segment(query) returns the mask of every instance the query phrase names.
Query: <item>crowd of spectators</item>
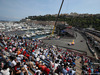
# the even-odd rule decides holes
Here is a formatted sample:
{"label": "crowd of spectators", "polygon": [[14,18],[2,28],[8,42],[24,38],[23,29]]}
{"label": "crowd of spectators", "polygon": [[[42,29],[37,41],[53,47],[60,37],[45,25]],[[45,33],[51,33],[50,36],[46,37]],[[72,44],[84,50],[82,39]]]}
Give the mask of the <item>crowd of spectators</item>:
{"label": "crowd of spectators", "polygon": [[[4,34],[0,33],[0,74],[3,75],[33,75],[29,70],[33,71],[34,73],[34,75],[76,75],[76,65],[75,60],[76,60],[80,57],[79,55],[74,53],[75,52],[69,52],[68,50],[62,49],[52,45],[49,45],[42,42],[44,41],[37,39],[27,39],[19,38],[18,36],[6,37]],[[87,71],[87,73],[99,73],[100,71],[100,67],[97,68],[96,71],[92,70],[93,68],[91,66],[92,61],[88,58],[81,56],[82,62],[81,60],[82,65],[83,63],[87,63],[90,65],[83,65],[82,68],[83,71],[82,72],[84,75]]]}
{"label": "crowd of spectators", "polygon": [[92,75],[100,75],[100,62],[97,62],[96,59],[92,58],[84,57],[86,56],[81,56],[81,62],[80,62],[82,65],[82,73],[85,75],[85,74]]}

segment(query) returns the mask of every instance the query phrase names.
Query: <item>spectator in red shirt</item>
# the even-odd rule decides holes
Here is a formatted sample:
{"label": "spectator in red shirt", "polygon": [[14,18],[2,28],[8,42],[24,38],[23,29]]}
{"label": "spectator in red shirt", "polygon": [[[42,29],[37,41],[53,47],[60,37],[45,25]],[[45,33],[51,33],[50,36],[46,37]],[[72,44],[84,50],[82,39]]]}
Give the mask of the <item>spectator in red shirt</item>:
{"label": "spectator in red shirt", "polygon": [[26,56],[28,59],[30,55],[28,54],[26,54]]}
{"label": "spectator in red shirt", "polygon": [[37,43],[35,46],[35,49],[39,48],[38,47]]}
{"label": "spectator in red shirt", "polygon": [[6,50],[9,48],[5,47],[5,51]]}
{"label": "spectator in red shirt", "polygon": [[50,69],[46,67],[45,70],[46,75],[49,75],[50,71]]}
{"label": "spectator in red shirt", "polygon": [[45,65],[44,62],[42,66],[41,64],[41,69],[44,73],[45,71],[46,66]]}
{"label": "spectator in red shirt", "polygon": [[21,72],[20,63],[19,61],[15,67],[14,66],[15,71],[15,75],[19,75]]}
{"label": "spectator in red shirt", "polygon": [[24,51],[23,54],[24,56],[26,53],[26,51]]}
{"label": "spectator in red shirt", "polygon": [[32,50],[33,53],[35,50]]}
{"label": "spectator in red shirt", "polygon": [[20,51],[21,53],[23,50],[23,48],[21,48]]}

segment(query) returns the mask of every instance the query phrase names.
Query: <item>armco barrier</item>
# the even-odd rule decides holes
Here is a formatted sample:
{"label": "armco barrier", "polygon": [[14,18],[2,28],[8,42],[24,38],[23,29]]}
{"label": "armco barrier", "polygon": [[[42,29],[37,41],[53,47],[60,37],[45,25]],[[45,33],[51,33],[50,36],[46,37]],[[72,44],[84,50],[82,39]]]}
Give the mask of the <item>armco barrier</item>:
{"label": "armco barrier", "polygon": [[86,43],[89,49],[93,56],[94,56],[95,51],[94,53],[94,51],[90,46],[89,42],[87,40]]}
{"label": "armco barrier", "polygon": [[90,47],[90,45],[88,41],[85,33],[78,31],[84,38],[86,41],[86,43],[89,49],[93,56],[95,55],[95,54],[94,50]]}
{"label": "armco barrier", "polygon": [[86,43],[89,49],[93,56],[95,56],[95,58],[88,56],[89,57],[96,60],[98,62],[100,62],[99,60],[100,58],[99,59],[96,53],[91,47],[87,38],[85,33],[79,32],[84,38],[86,41]]}
{"label": "armco barrier", "polygon": [[72,52],[73,52],[84,55],[87,55],[87,52],[86,51],[82,51],[80,50],[67,47],[60,46],[58,47],[65,48],[69,51]]}

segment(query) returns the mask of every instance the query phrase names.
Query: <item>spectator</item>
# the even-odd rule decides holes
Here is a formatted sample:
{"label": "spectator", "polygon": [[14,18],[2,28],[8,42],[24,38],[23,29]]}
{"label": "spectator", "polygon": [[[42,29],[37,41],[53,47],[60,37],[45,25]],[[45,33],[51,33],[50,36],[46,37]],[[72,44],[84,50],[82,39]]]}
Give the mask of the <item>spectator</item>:
{"label": "spectator", "polygon": [[40,75],[41,74],[41,70],[38,69],[38,67],[36,67],[35,75]]}
{"label": "spectator", "polygon": [[20,63],[19,61],[15,67],[14,66],[15,74],[15,75],[19,75],[21,72],[21,68]]}
{"label": "spectator", "polygon": [[6,64],[5,64],[1,71],[3,74],[4,75],[10,75],[10,70]]}

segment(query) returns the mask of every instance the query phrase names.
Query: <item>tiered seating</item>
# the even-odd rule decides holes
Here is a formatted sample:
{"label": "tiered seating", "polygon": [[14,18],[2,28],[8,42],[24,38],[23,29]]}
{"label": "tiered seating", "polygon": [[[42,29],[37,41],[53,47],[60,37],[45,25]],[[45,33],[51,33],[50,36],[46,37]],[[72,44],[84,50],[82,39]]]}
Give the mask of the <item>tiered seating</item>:
{"label": "tiered seating", "polygon": [[[0,47],[2,48],[1,51],[3,55],[3,56],[8,63],[5,63],[5,65],[9,64],[9,68],[10,68],[14,71],[15,75],[17,72],[22,73],[24,73],[23,70],[30,75],[31,75],[33,74],[29,71],[31,70],[35,73],[39,72],[40,73],[44,75],[44,74],[48,75],[59,74],[57,75],[61,74],[65,74],[63,75],[69,74],[76,75],[74,74],[79,75],[77,74],[81,75],[82,72],[83,74],[87,72],[88,73],[92,73],[90,70],[92,68],[88,69],[86,69],[92,66],[91,65],[92,61],[90,61],[91,59],[83,55],[82,57],[81,54],[75,53],[75,51],[73,51],[60,48],[62,47],[57,48],[56,46],[48,45],[44,43],[43,42],[42,40],[38,40],[38,39],[31,40],[19,39],[15,37],[9,37],[11,38],[1,41],[5,44],[3,47],[1,42]],[[87,67],[86,66],[84,70],[84,63],[87,63]],[[20,70],[17,70],[16,67],[20,68]],[[97,72],[97,71],[94,71],[93,73],[94,73]],[[98,67],[98,71],[99,73],[99,67]],[[20,63],[20,66],[17,64]],[[0,59],[2,58],[0,55]],[[29,63],[32,62],[31,64]],[[24,70],[23,68],[24,66]],[[3,71],[3,68],[2,69]]]}

